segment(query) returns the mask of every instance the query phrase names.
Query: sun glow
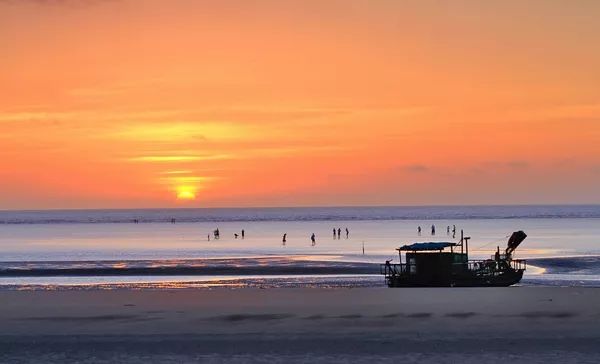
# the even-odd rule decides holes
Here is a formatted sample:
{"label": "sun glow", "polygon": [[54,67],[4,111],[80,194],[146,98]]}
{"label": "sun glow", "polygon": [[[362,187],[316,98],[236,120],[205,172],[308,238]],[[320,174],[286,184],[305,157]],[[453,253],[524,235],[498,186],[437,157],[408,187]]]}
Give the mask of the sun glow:
{"label": "sun glow", "polygon": [[177,190],[177,199],[180,200],[195,200],[196,198],[196,188],[192,186],[178,186],[176,190]]}

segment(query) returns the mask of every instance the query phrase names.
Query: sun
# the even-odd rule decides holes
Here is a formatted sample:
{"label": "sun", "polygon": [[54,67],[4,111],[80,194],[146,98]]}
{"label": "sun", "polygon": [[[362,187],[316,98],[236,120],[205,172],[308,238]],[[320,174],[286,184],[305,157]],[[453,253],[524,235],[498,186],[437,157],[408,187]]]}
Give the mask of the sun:
{"label": "sun", "polygon": [[190,186],[178,186],[176,190],[177,190],[177,199],[180,200],[195,200],[196,198],[196,190],[194,187]]}

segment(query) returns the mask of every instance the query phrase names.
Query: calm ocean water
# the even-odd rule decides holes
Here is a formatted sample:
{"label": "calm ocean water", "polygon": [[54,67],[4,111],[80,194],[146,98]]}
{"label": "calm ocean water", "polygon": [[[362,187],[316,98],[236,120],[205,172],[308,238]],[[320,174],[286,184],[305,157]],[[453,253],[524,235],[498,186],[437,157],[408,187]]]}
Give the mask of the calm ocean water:
{"label": "calm ocean water", "polygon": [[[446,233],[446,227],[454,225],[470,237],[471,258],[489,258],[498,245],[502,248],[511,232],[522,229],[529,235],[517,252],[518,258],[528,258],[530,266],[522,284],[600,286],[600,206],[479,206],[395,207],[285,208],[96,210],[30,211],[0,211],[0,289],[77,289],[231,287],[258,286],[265,287],[310,286],[383,286],[383,278],[378,275],[378,264],[396,256],[394,249],[407,242],[424,241],[457,241]],[[341,239],[333,239],[332,228],[341,228]],[[218,227],[221,237],[216,241],[211,234]],[[314,232],[317,244],[311,245],[310,236]],[[430,234],[431,224],[436,226],[436,236]],[[423,236],[417,234],[417,226],[422,226]],[[284,232],[288,236],[285,245],[281,242]]]}

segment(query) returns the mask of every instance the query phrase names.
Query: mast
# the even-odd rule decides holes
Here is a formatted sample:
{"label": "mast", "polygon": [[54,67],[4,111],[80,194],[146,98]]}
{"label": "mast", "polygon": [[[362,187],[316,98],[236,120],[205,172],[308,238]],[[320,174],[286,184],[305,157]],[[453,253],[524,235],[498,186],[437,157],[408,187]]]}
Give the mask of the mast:
{"label": "mast", "polygon": [[[469,241],[470,237],[465,237],[464,235],[464,231],[465,230],[461,229],[461,237],[460,242],[461,250],[461,254],[465,254],[466,252],[467,259],[468,261],[468,239]],[[464,246],[464,251],[463,249]]]}

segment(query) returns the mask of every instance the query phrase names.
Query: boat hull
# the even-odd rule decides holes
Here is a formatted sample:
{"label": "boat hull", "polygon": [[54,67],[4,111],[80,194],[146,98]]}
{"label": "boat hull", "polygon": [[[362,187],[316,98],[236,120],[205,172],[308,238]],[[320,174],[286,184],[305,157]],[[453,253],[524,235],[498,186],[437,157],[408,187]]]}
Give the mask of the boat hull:
{"label": "boat hull", "polygon": [[473,273],[459,274],[453,275],[447,279],[431,279],[425,280],[408,275],[404,275],[392,276],[387,278],[387,283],[389,287],[507,287],[519,283],[523,275],[523,270],[507,270],[501,273],[486,275],[480,275]]}

